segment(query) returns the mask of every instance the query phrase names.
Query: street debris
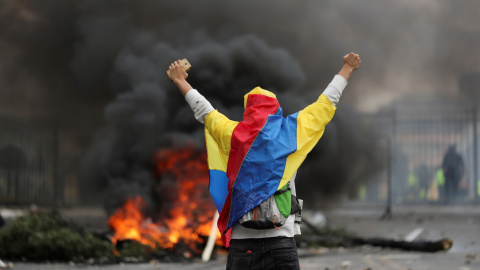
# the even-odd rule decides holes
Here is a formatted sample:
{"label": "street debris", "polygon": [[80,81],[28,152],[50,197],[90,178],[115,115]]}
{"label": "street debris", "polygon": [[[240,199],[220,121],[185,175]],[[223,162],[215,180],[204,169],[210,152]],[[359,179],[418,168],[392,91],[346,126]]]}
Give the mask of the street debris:
{"label": "street debris", "polygon": [[314,235],[307,238],[302,239],[302,241],[306,241],[310,244],[331,247],[350,247],[367,245],[376,247],[398,249],[408,251],[430,252],[447,251],[453,246],[453,240],[446,238],[434,241],[431,241],[423,239],[418,239],[422,232],[421,228],[414,231],[407,237],[407,240],[399,240],[383,238],[363,238],[346,234],[342,235],[325,233],[310,223],[307,219],[303,218],[302,221]]}
{"label": "street debris", "polygon": [[476,256],[477,255],[473,254],[470,253],[466,255],[465,262],[467,264],[471,264],[472,261],[475,260]]}

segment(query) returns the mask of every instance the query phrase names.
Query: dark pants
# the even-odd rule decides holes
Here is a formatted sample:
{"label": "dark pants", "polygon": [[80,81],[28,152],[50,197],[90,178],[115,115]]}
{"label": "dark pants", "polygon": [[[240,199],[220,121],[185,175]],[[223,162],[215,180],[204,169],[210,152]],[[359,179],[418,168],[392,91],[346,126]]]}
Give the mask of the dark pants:
{"label": "dark pants", "polygon": [[300,270],[297,250],[295,241],[293,238],[281,237],[275,237],[271,238],[251,239],[234,239],[230,241],[231,246],[229,252],[227,260],[227,270],[282,270],[280,269],[296,270]]}
{"label": "dark pants", "polygon": [[458,188],[459,182],[458,180],[454,178],[446,177],[445,182],[445,200],[446,204],[450,204],[455,203],[457,198],[458,192]]}

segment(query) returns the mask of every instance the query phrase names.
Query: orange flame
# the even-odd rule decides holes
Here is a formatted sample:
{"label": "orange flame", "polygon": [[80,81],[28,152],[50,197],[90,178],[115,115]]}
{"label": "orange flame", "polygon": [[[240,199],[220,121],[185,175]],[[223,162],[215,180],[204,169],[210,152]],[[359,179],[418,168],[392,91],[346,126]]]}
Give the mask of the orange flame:
{"label": "orange flame", "polygon": [[[172,249],[181,241],[187,244],[191,250],[199,253],[197,244],[203,244],[205,238],[209,235],[215,208],[208,192],[208,170],[205,151],[200,153],[192,148],[188,148],[179,150],[162,150],[156,154],[155,159],[157,167],[155,172],[162,182],[162,176],[173,176],[178,184],[178,194],[168,194],[169,190],[163,190],[159,188],[160,196],[164,195],[175,199],[173,206],[168,210],[168,214],[153,222],[140,211],[146,206],[141,197],[130,199],[108,219],[108,223],[115,233],[111,241],[115,244],[119,240],[131,239],[137,241],[154,249],[158,247],[166,249]],[[217,243],[221,245],[220,234],[217,233]]]}

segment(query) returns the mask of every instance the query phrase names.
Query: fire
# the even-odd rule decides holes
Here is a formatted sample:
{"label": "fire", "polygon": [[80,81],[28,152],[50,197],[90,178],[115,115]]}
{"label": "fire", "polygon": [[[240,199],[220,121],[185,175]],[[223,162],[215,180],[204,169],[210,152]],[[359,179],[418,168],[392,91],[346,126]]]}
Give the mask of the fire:
{"label": "fire", "polygon": [[[152,221],[151,217],[143,216],[142,211],[146,205],[141,197],[131,198],[109,218],[108,223],[115,233],[111,241],[115,244],[119,240],[131,239],[153,248],[173,249],[180,242],[186,243],[191,250],[199,253],[197,244],[203,244],[210,233],[215,208],[208,192],[208,170],[205,152],[200,152],[192,148],[187,148],[179,150],[162,150],[155,155],[156,169],[155,174],[159,180],[159,185],[154,189],[158,194],[168,199],[168,208]],[[220,234],[217,233],[217,243],[221,245]]]}

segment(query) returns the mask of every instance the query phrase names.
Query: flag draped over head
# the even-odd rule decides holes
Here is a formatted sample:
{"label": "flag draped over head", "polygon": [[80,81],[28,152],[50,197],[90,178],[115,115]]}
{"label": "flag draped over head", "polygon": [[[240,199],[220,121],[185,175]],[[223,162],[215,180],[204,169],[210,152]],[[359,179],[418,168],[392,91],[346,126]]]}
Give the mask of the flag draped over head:
{"label": "flag draped over head", "polygon": [[233,121],[217,111],[210,112],[205,121],[205,131],[210,179],[209,190],[217,208],[220,213],[218,224],[225,246],[229,247],[229,238],[232,226],[245,214],[258,205],[288,183],[301,164],[323,134],[325,126],[333,117],[335,108],[325,95],[321,95],[317,101],[300,112],[284,117],[279,103],[274,94],[257,86],[245,96],[245,111],[241,122]]}

